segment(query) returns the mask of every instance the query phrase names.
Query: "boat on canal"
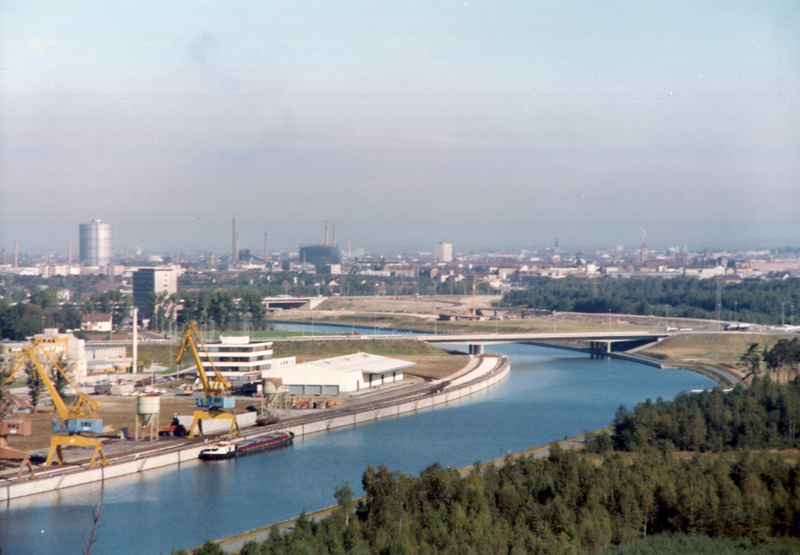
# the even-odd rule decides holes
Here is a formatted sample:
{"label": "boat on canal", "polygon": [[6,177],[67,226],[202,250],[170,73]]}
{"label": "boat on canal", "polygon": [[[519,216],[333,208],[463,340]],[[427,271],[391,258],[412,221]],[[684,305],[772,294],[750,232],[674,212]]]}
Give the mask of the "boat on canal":
{"label": "boat on canal", "polygon": [[291,443],[294,436],[293,432],[281,432],[254,439],[232,440],[222,440],[211,444],[200,451],[199,458],[203,460],[218,460],[235,458],[251,454],[257,453],[287,445]]}

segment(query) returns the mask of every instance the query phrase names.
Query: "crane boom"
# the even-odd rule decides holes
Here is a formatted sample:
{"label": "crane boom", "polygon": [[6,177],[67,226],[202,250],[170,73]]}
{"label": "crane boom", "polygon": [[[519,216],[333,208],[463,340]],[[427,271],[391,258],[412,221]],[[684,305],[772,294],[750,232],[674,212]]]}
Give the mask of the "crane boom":
{"label": "crane boom", "polygon": [[[107,464],[101,442],[96,439],[80,436],[81,433],[102,433],[103,422],[96,411],[100,407],[100,403],[84,394],[78,389],[58,362],[43,346],[57,342],[66,343],[66,340],[58,339],[54,340],[35,338],[32,344],[23,348],[14,365],[7,381],[11,380],[28,360],[32,363],[49,393],[61,420],[53,420],[53,432],[67,432],[67,436],[51,435],[51,444],[45,466],[50,466],[56,454],[60,463],[64,465],[62,446],[73,446],[94,447],[94,452],[88,467],[93,467],[99,454],[103,464]],[[46,371],[40,357],[45,358],[76,392],[76,399],[69,409]]]}
{"label": "crane boom", "polygon": [[[210,408],[233,408],[234,404],[230,394],[231,383],[224,377],[214,365],[203,342],[198,333],[196,322],[192,322],[185,332],[175,363],[179,364],[187,347],[191,350],[207,401],[202,405],[198,402],[198,406],[203,406]],[[214,380],[210,381],[206,372],[197,346],[198,342],[206,356],[207,360],[214,372]]]}
{"label": "crane boom", "polygon": [[[12,379],[14,375],[20,371],[25,363],[29,361],[33,364],[48,392],[60,417],[71,433],[75,432],[69,422],[73,420],[92,420],[100,422],[99,426],[96,424],[89,427],[101,429],[81,430],[86,431],[100,432],[102,428],[102,421],[97,414],[96,410],[100,408],[100,403],[84,394],[78,389],[58,362],[46,351],[41,347],[47,343],[37,337],[32,344],[23,348],[11,371],[8,381]],[[68,408],[46,371],[41,361],[42,356],[62,375],[70,386],[75,390],[77,397],[71,408]],[[54,431],[61,431],[60,427]]]}

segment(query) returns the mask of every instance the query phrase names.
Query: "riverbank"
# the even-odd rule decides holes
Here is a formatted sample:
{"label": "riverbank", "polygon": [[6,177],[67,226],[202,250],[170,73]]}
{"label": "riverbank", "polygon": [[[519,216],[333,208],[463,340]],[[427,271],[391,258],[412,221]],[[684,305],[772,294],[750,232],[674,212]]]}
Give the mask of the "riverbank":
{"label": "riverbank", "polygon": [[[245,434],[246,438],[255,438],[273,431],[290,431],[299,436],[359,425],[364,423],[430,409],[450,403],[488,388],[507,377],[510,366],[507,358],[496,354],[473,358],[461,371],[448,378],[436,380],[405,394],[401,392],[369,401],[363,404],[344,409],[337,409],[296,417],[270,427],[260,428],[258,432]],[[160,448],[145,445],[146,450],[111,460],[107,465],[93,469],[56,467],[38,471],[35,478],[15,483],[11,477],[0,480],[0,502],[96,482],[104,483],[108,480],[168,466],[178,466],[189,461],[195,462],[206,443],[202,440],[187,440],[176,445]]]}
{"label": "riverbank", "polygon": [[[283,533],[292,529],[298,517],[288,520],[271,524],[228,537],[216,541],[226,553],[235,553],[241,550],[245,543],[252,541],[263,542],[268,538],[274,527]],[[537,458],[547,457],[550,452],[550,444],[515,453],[480,464],[481,469],[491,466],[500,467],[510,461],[529,456]],[[587,435],[604,432],[611,432],[611,426],[555,442],[563,449],[571,449],[583,447]],[[308,520],[317,521],[324,519],[338,506],[336,504],[304,514]],[[475,465],[459,468],[459,473],[464,476],[474,469]],[[355,503],[364,497],[354,499]]]}

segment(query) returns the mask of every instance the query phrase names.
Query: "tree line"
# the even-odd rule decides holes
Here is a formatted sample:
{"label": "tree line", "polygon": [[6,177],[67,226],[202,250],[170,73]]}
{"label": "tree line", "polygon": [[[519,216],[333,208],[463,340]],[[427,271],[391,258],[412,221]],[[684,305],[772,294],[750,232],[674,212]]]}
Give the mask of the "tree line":
{"label": "tree line", "polygon": [[681,394],[669,402],[661,401],[640,403],[631,412],[621,406],[615,416],[612,435],[600,434],[590,441],[587,448],[600,453],[612,448],[621,451],[636,451],[652,448],[660,450],[705,451],[721,452],[734,450],[776,448],[783,449],[800,447],[800,376],[787,384],[778,384],[767,378],[756,377],[748,389],[739,385],[726,392],[718,388],[711,391]]}
{"label": "tree line", "polygon": [[[457,470],[433,464],[414,477],[382,467],[366,469],[361,482],[366,496],[357,502],[337,487],[337,507],[330,516],[317,523],[301,514],[290,533],[273,530],[264,542],[249,541],[241,551],[241,555],[286,555],[298,553],[337,554],[479,554],[596,553],[653,535],[681,533],[719,538],[749,539],[760,543],[770,537],[796,538],[800,532],[800,468],[770,454],[745,452],[734,457],[715,456],[678,460],[665,452],[651,451],[635,455],[630,461],[615,452],[596,461],[553,444],[548,457],[507,460],[503,468],[475,466],[463,479]],[[198,553],[215,554],[219,546],[208,541]]]}
{"label": "tree line", "polygon": [[[336,508],[329,517],[315,523],[302,514],[288,533],[273,528],[267,541],[245,543],[242,555],[285,555],[297,553],[348,554],[599,553],[684,553],[687,545],[701,545],[708,549],[730,546],[723,539],[737,539],[737,546],[764,546],[769,539],[777,552],[793,552],[800,547],[800,464],[765,449],[795,447],[800,443],[800,378],[783,385],[757,376],[751,387],[681,395],[674,401],[643,402],[630,411],[621,406],[614,420],[613,434],[600,434],[587,440],[587,453],[561,449],[555,442],[546,458],[507,458],[502,467],[476,464],[463,478],[457,470],[434,464],[414,477],[382,467],[368,467],[362,477],[363,498],[354,501],[348,483],[335,489]],[[626,550],[622,547],[655,535],[661,539],[640,550]],[[208,541],[197,553],[218,554],[219,545]],[[690,459],[672,456],[674,449],[696,451]]]}
{"label": "tree line", "polygon": [[798,312],[797,320],[800,324],[800,278],[781,280],[747,280],[740,283],[723,285],[715,280],[702,280],[692,277],[625,279],[606,277],[591,279],[569,277],[562,279],[544,279],[538,284],[524,290],[507,292],[497,306],[536,308],[561,312],[612,313],[707,319],[716,319],[778,325],[791,323],[793,310]]}

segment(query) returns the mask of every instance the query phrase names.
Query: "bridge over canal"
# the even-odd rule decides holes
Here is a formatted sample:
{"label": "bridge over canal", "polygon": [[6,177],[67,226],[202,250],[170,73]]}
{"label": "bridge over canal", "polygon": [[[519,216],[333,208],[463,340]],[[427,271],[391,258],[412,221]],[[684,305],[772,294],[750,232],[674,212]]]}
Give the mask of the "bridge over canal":
{"label": "bridge over canal", "polygon": [[526,343],[545,344],[571,342],[589,342],[589,351],[600,356],[604,353],[625,351],[648,344],[657,342],[672,334],[665,332],[645,332],[641,331],[623,332],[595,332],[545,333],[499,333],[477,334],[421,334],[414,337],[418,340],[433,344],[455,344],[460,343],[469,344],[469,354],[482,354],[484,345],[502,343]]}

